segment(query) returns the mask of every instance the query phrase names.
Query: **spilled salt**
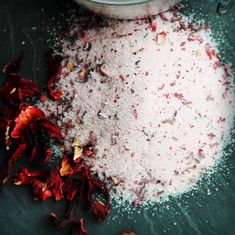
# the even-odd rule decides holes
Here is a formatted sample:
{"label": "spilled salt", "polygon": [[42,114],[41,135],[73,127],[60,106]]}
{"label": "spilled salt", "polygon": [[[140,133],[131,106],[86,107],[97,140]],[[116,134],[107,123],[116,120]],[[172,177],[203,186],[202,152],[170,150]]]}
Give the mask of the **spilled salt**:
{"label": "spilled salt", "polygon": [[166,16],[169,20],[164,20],[160,17],[156,17],[157,27],[156,32],[150,28],[149,22],[144,20],[134,21],[117,21],[111,20],[107,23],[90,27],[85,21],[75,26],[61,42],[62,54],[64,58],[62,62],[63,69],[55,86],[62,91],[63,95],[61,99],[57,101],[46,99],[37,105],[61,127],[65,140],[67,151],[71,151],[71,145],[75,137],[83,144],[91,142],[95,151],[95,157],[86,159],[93,169],[111,188],[111,193],[128,201],[133,201],[136,205],[141,201],[154,201],[187,191],[193,187],[203,175],[206,170],[213,168],[222,156],[222,151],[232,125],[234,104],[231,84],[232,78],[228,66],[221,65],[218,53],[210,35],[210,30],[195,30],[187,26],[188,19],[168,12]]}

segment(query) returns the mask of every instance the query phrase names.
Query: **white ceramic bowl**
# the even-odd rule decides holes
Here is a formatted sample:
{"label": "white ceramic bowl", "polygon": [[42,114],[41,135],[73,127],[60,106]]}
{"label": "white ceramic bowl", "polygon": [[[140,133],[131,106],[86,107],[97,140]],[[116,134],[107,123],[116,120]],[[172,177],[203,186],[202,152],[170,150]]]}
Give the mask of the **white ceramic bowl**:
{"label": "white ceramic bowl", "polygon": [[107,16],[113,18],[129,19],[142,18],[146,17],[150,15],[156,15],[161,12],[163,12],[167,10],[172,6],[180,2],[180,0],[74,0],[86,8],[92,11],[93,12]]}

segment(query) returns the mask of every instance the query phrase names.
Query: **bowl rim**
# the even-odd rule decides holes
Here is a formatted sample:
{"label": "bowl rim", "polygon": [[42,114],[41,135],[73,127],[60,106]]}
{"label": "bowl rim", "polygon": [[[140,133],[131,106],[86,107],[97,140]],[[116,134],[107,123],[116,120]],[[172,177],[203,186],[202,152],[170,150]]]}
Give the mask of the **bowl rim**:
{"label": "bowl rim", "polygon": [[99,4],[103,4],[113,6],[125,6],[132,5],[145,4],[153,1],[155,0],[129,0],[129,1],[125,3],[126,0],[116,0],[112,2],[109,0],[85,0],[91,3]]}

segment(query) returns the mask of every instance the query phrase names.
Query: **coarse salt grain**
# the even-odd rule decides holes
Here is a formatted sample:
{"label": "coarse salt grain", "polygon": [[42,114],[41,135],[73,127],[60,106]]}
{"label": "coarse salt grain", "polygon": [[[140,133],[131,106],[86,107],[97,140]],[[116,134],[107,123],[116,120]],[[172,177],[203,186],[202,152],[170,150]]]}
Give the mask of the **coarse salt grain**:
{"label": "coarse salt grain", "polygon": [[[95,158],[86,158],[94,171],[111,186],[111,192],[129,201],[154,201],[187,191],[195,185],[207,169],[211,169],[222,155],[222,149],[232,124],[234,102],[231,82],[232,78],[218,60],[217,54],[208,31],[202,30],[193,32],[191,28],[182,28],[182,23],[186,24],[188,19],[177,16],[179,20],[166,21],[174,16],[169,12],[158,17],[154,21],[157,26],[153,31],[148,26],[149,22],[144,20],[123,22],[111,20],[108,25],[84,30],[79,24],[71,30],[69,39],[62,39],[63,69],[56,86],[63,94],[60,100],[56,101],[45,99],[38,105],[57,122],[64,134],[67,150],[71,151],[71,144],[76,137],[83,144],[90,142],[94,145],[95,153]],[[82,39],[85,32],[86,42]]]}

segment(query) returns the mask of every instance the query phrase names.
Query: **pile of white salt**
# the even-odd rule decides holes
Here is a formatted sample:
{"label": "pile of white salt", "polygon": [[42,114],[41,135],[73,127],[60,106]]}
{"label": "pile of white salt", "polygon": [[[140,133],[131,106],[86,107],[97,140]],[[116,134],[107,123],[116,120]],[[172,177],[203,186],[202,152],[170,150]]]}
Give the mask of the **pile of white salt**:
{"label": "pile of white salt", "polygon": [[147,21],[111,21],[106,25],[85,29],[79,24],[70,31],[68,38],[62,40],[63,70],[55,85],[63,94],[62,98],[57,101],[46,100],[38,105],[62,128],[65,139],[65,143],[69,151],[74,138],[78,138],[82,144],[92,142],[95,152],[94,157],[85,159],[92,165],[92,169],[111,186],[111,192],[129,201],[155,201],[161,198],[165,198],[169,195],[177,195],[191,189],[203,175],[205,171],[214,167],[222,156],[222,150],[227,138],[233,121],[233,109],[234,105],[231,81],[232,77],[231,72],[228,66],[223,66],[211,38],[209,29],[203,29],[197,30],[178,14],[166,13],[167,20],[162,17],[157,17],[151,24]]}

